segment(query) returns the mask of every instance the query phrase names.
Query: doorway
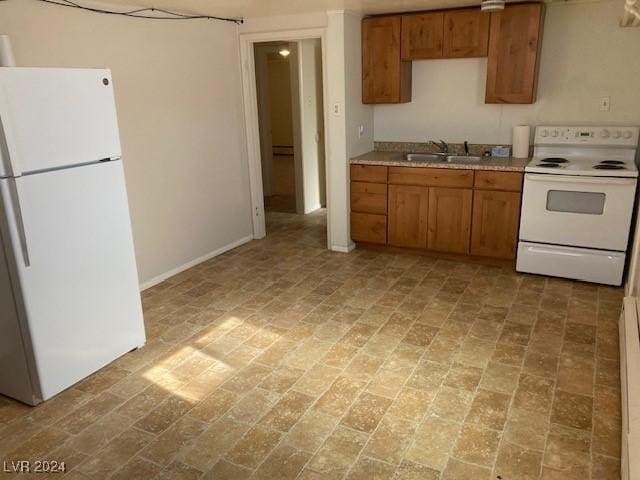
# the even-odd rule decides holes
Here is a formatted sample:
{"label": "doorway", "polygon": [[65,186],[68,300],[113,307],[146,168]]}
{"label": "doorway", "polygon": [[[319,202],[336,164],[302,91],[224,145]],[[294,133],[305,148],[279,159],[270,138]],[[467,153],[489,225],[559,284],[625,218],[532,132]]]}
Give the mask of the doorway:
{"label": "doorway", "polygon": [[275,214],[326,216],[326,169],[325,165],[322,45],[318,37],[292,41],[279,41],[257,42],[253,44],[261,168],[264,209],[267,213],[265,217],[268,229],[270,220],[283,217]]}

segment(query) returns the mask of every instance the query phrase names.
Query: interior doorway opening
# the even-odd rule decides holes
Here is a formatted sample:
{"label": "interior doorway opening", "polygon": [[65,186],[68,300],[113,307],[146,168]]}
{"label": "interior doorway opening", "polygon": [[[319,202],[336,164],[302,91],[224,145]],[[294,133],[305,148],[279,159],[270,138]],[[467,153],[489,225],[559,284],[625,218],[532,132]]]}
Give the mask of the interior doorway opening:
{"label": "interior doorway opening", "polygon": [[277,214],[324,216],[326,206],[326,176],[324,138],[324,118],[322,52],[322,45],[319,37],[293,41],[274,41],[253,43],[254,53],[258,122],[259,128],[263,199],[268,232],[270,220]]}

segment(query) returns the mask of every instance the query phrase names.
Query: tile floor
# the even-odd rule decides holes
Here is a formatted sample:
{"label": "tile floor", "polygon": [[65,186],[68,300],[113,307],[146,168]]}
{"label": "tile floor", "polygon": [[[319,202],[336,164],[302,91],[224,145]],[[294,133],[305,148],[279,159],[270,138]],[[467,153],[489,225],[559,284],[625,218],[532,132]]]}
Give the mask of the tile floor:
{"label": "tile floor", "polygon": [[621,290],[517,274],[508,269],[445,261],[419,256],[358,250],[346,256],[324,250],[325,217],[321,214],[304,217],[271,213],[268,239],[253,242],[192,269],[144,293],[148,344],[34,410],[0,397],[0,459],[40,459],[66,461],[68,478],[101,479],[229,479],[262,478],[283,479],[556,480],[619,479],[620,421],[617,321],[622,295]]}

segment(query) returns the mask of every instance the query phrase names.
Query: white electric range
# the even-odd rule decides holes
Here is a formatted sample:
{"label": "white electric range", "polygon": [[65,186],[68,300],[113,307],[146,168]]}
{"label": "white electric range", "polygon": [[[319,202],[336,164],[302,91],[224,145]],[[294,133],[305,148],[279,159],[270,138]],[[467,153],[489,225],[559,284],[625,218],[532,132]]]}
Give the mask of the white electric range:
{"label": "white electric range", "polygon": [[561,277],[612,285],[620,285],[623,277],[630,225],[633,212],[638,171],[635,161],[639,132],[638,127],[536,127],[534,142],[534,156],[525,169],[516,271]]}

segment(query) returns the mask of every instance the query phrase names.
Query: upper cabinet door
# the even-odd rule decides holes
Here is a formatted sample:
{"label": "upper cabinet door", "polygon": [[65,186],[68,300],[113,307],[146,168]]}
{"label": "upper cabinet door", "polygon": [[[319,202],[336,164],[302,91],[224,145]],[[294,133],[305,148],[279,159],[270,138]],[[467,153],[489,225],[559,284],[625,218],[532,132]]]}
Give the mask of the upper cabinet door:
{"label": "upper cabinet door", "polygon": [[403,103],[411,101],[411,63],[401,61],[401,16],[387,16],[385,17],[372,17],[363,19],[362,27],[363,71],[363,103],[368,104],[391,103]]}
{"label": "upper cabinet door", "polygon": [[487,57],[489,37],[490,14],[482,12],[477,6],[477,8],[446,11],[444,15],[444,27],[443,56],[447,58]]}
{"label": "upper cabinet door", "polygon": [[427,59],[442,58],[443,54],[444,20],[444,12],[433,12],[431,13],[426,13],[406,15],[402,15],[402,60],[408,60]]}
{"label": "upper cabinet door", "polygon": [[485,103],[500,103],[529,104],[535,102],[535,93],[544,9],[544,5],[539,3],[509,5],[502,11],[491,14],[491,19]]}

